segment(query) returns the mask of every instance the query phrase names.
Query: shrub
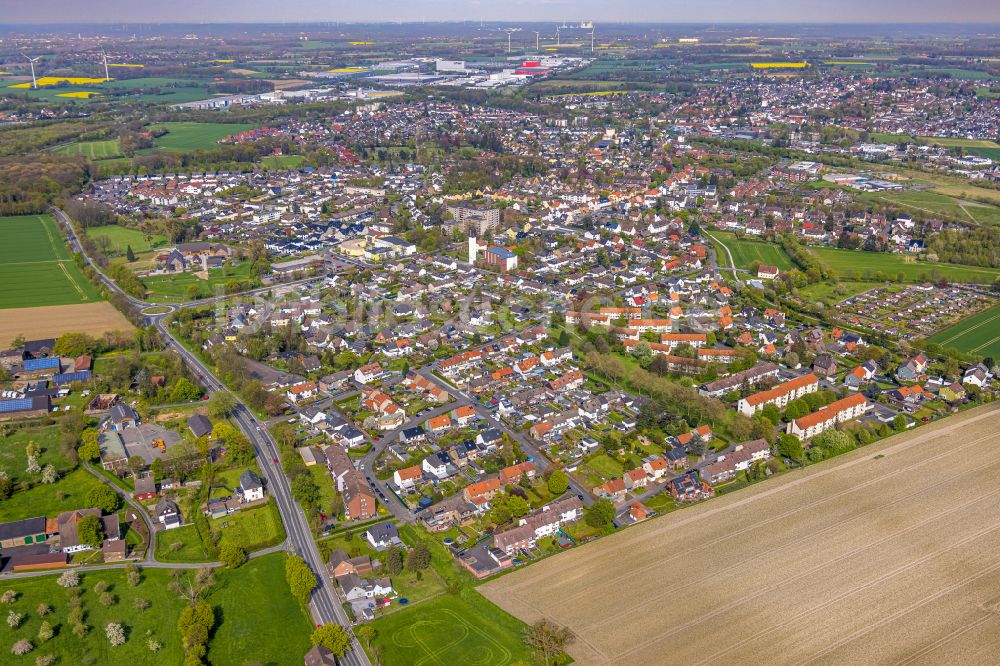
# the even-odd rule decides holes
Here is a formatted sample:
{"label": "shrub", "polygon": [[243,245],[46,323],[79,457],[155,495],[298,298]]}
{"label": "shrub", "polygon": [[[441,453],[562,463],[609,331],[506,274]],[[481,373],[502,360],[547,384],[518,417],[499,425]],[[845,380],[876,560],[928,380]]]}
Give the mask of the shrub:
{"label": "shrub", "polygon": [[22,622],[25,616],[15,611],[11,610],[8,615],[7,619],[7,623],[10,628],[14,629],[18,627]]}
{"label": "shrub", "polygon": [[80,577],[78,573],[74,571],[67,571],[60,576],[57,580],[57,584],[65,588],[74,588],[80,585]]}
{"label": "shrub", "polygon": [[51,612],[52,608],[49,604],[43,602],[39,604],[36,608],[36,612],[39,616],[43,616],[47,615]]}
{"label": "shrub", "polygon": [[113,622],[106,625],[105,630],[105,634],[112,646],[118,646],[123,645],[126,641],[126,636],[124,628],[120,623]]}
{"label": "shrub", "polygon": [[20,639],[13,644],[11,651],[13,654],[18,656],[26,654],[33,650],[34,646],[31,642],[25,639]]}
{"label": "shrub", "polygon": [[0,602],[7,604],[13,604],[16,600],[18,595],[16,591],[12,590],[6,590],[0,597]]}
{"label": "shrub", "polygon": [[51,625],[48,621],[43,621],[40,626],[38,633],[38,639],[41,644],[49,640],[53,637],[54,633],[53,629]]}

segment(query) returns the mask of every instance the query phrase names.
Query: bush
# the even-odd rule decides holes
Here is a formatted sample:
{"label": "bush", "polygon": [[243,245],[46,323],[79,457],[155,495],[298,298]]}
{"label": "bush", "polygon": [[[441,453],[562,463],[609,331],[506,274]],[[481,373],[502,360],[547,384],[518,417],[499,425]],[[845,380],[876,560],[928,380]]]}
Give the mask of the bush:
{"label": "bush", "polygon": [[34,646],[29,640],[24,639],[20,639],[13,644],[11,651],[13,654],[18,656],[26,654],[33,650]]}
{"label": "bush", "polygon": [[124,628],[120,623],[113,622],[106,625],[105,632],[107,638],[112,646],[118,646],[123,645],[126,641],[126,634]]}
{"label": "bush", "polygon": [[57,584],[65,588],[74,588],[80,585],[80,577],[78,573],[74,571],[67,571],[61,575],[57,580]]}

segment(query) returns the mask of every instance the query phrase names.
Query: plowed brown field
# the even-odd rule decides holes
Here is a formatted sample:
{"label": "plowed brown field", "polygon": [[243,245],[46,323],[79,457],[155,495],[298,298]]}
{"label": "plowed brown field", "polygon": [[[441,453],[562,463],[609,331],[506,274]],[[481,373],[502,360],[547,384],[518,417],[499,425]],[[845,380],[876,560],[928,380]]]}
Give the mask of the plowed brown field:
{"label": "plowed brown field", "polygon": [[480,588],[490,600],[528,623],[545,616],[573,629],[579,638],[569,651],[580,664],[807,664],[945,664],[996,663],[1000,652],[1000,405],[988,405],[831,460],[651,521],[503,577]]}
{"label": "plowed brown field", "polygon": [[0,310],[0,347],[4,348],[19,335],[24,335],[26,339],[36,339],[53,338],[68,332],[80,332],[97,336],[112,330],[131,331],[135,327],[109,302],[96,303],[7,309]]}

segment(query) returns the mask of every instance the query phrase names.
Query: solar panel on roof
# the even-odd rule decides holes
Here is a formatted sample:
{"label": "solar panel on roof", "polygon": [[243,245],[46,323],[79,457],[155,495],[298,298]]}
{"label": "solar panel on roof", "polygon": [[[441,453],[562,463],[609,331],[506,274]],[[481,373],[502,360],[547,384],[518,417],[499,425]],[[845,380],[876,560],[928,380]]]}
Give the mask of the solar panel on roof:
{"label": "solar panel on roof", "polygon": [[30,409],[33,402],[31,398],[23,398],[25,399],[5,400],[0,402],[0,413],[7,413],[26,410]]}
{"label": "solar panel on roof", "polygon": [[42,358],[40,359],[28,359],[24,361],[24,368],[29,371],[56,368],[59,367],[59,358]]}
{"label": "solar panel on roof", "polygon": [[91,373],[88,369],[81,371],[70,373],[57,374],[52,377],[52,382],[55,384],[59,384],[70,383],[76,381],[85,381],[90,379]]}

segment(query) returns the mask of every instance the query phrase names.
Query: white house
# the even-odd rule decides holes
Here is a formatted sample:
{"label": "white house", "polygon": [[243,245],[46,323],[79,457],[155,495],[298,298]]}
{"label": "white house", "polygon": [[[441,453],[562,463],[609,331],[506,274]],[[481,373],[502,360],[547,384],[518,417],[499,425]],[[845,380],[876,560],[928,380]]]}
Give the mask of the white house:
{"label": "white house", "polygon": [[240,477],[240,489],[245,502],[252,502],[262,500],[265,495],[263,485],[259,477],[251,470],[245,470]]}

